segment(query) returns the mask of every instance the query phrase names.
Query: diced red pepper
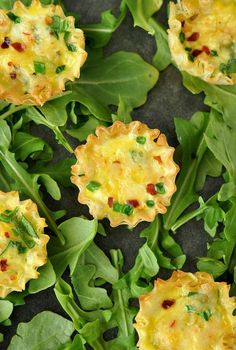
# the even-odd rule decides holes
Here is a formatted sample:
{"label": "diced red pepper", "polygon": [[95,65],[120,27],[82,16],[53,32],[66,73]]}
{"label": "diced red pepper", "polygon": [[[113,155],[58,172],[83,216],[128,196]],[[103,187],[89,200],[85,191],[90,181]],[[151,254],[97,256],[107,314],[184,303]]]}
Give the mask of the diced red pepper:
{"label": "diced red pepper", "polygon": [[160,163],[162,163],[161,157],[159,156],[154,156],[153,158],[159,162]]}
{"label": "diced red pepper", "polygon": [[0,269],[3,273],[4,272],[6,271],[8,266],[7,261],[7,259],[1,259],[0,262]]}
{"label": "diced red pepper", "polygon": [[175,320],[170,324],[170,328],[174,328],[176,325],[176,320]]}
{"label": "diced red pepper", "polygon": [[133,200],[127,200],[127,204],[129,204],[131,206],[135,208],[139,206],[140,205],[138,201],[135,199],[131,199]]}
{"label": "diced red pepper", "polygon": [[212,54],[211,53],[210,49],[206,46],[205,45],[202,47],[202,51],[206,53],[208,55]]}
{"label": "diced red pepper", "polygon": [[196,57],[202,53],[202,50],[195,49],[195,51],[194,49],[191,53],[193,57]]}
{"label": "diced red pepper", "polygon": [[150,185],[149,183],[146,187],[147,194],[148,193],[152,195],[156,195],[157,193],[155,185],[150,183]]}
{"label": "diced red pepper", "polygon": [[114,197],[109,197],[108,200],[108,205],[111,209],[112,208],[114,199],[112,198]]}
{"label": "diced red pepper", "polygon": [[192,41],[190,42],[197,41],[198,40],[200,36],[199,32],[195,32],[191,34],[190,37],[187,38],[187,41]]}
{"label": "diced red pepper", "polygon": [[9,47],[11,43],[11,39],[10,41],[9,37],[5,37],[4,40],[4,41],[1,46],[2,49],[5,49],[9,48]]}
{"label": "diced red pepper", "polygon": [[14,42],[16,43],[12,43],[11,45],[16,51],[21,52],[25,51],[25,45],[18,42]]}
{"label": "diced red pepper", "polygon": [[11,72],[10,75],[11,79],[14,80],[17,78],[17,74],[15,72]]}
{"label": "diced red pepper", "polygon": [[9,238],[10,237],[10,233],[8,232],[6,232],[4,233],[6,238]]}
{"label": "diced red pepper", "polygon": [[162,304],[162,306],[164,309],[168,309],[175,304],[175,300],[170,300],[166,299],[168,300],[164,300]]}

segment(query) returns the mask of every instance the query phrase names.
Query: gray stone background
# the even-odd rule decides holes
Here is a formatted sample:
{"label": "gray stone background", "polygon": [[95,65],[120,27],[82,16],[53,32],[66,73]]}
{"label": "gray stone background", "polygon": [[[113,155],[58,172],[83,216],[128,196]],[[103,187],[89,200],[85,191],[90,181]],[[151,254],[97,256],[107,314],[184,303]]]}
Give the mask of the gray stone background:
{"label": "gray stone background", "polygon": [[[159,82],[150,93],[146,104],[134,112],[133,119],[144,121],[149,127],[158,128],[167,135],[168,140],[171,145],[176,146],[177,142],[174,127],[174,117],[179,117],[190,118],[192,114],[198,110],[207,110],[203,103],[203,97],[200,95],[195,96],[182,87],[180,73],[172,66],[160,74]],[[117,31],[115,32],[111,41],[105,49],[105,56],[120,50],[133,51],[139,53],[150,64],[156,49],[154,39],[140,28],[133,28],[133,22],[129,13],[125,20]],[[26,304],[15,308],[14,312],[11,318],[13,322],[12,327],[0,327],[0,331],[5,332],[5,339],[4,343],[0,344],[0,350],[6,350],[11,338],[15,333],[17,324],[22,321],[27,322],[36,314],[44,310],[50,310],[65,315],[57,302],[52,290],[48,290],[35,295],[31,295],[26,298]],[[111,229],[106,219],[103,223],[108,234],[106,238],[102,237],[97,237],[96,241],[104,251],[108,253],[111,248],[121,248],[126,258],[125,263],[125,269],[129,269],[133,265],[137,250],[142,242],[139,238],[139,233],[147,225],[143,223],[139,224],[133,231],[128,230],[124,227]],[[206,236],[203,231],[201,222],[194,221],[180,229],[175,238],[182,245],[183,249],[187,256],[187,261],[184,267],[184,271],[195,271],[196,256],[203,255],[206,250]],[[118,13],[120,0],[65,0],[65,6],[69,11],[73,11],[79,14],[81,23],[94,23],[99,21],[101,11],[108,9],[113,9],[114,13]],[[77,216],[82,214],[89,216],[86,206],[78,206],[76,198],[78,190],[72,189],[63,190],[63,198],[60,204],[54,209],[61,208],[66,208],[70,216]],[[37,133],[53,142],[53,137],[48,129],[37,127],[36,133]],[[166,10],[167,0],[164,5],[157,17],[161,23],[167,25]],[[67,156],[63,149],[55,143],[53,144],[57,151],[57,157],[61,158]],[[216,183],[209,180],[205,194],[208,197]],[[161,271],[160,275],[166,277],[169,275],[170,271]],[[76,142],[73,138],[74,145],[76,148]]]}

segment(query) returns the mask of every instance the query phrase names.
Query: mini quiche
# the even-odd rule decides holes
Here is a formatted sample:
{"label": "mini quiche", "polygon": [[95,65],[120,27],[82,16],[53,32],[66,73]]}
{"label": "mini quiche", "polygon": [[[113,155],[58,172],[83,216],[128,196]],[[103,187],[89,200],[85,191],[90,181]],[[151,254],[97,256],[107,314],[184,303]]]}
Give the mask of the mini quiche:
{"label": "mini quiche", "polygon": [[175,181],[176,175],[179,169],[173,160],[174,149],[168,145],[165,135],[161,134],[158,129],[150,129],[144,124],[138,121],[127,124],[117,121],[110,127],[99,126],[96,130],[96,135],[89,135],[86,144],[77,147],[75,154],[77,158],[77,162],[72,168],[72,176],[71,180],[80,190],[78,201],[88,205],[92,216],[98,219],[107,217],[113,227],[123,224],[133,227],[141,221],[153,221],[157,213],[165,213],[170,202],[171,197],[176,190]]}
{"label": "mini quiche", "polygon": [[74,27],[74,18],[65,16],[62,9],[59,5],[41,5],[40,0],[33,0],[29,7],[25,7],[20,1],[16,1],[12,11],[0,10],[0,58],[1,62],[0,71],[0,99],[4,99],[15,104],[37,105],[41,105],[46,101],[64,90],[66,81],[73,80],[80,75],[80,68],[86,60],[87,55],[84,49],[85,45],[83,31]]}
{"label": "mini quiche", "polygon": [[180,70],[185,71],[190,74],[198,77],[211,84],[236,84],[236,16],[236,2],[233,0],[178,0],[176,4],[172,2],[170,3],[169,26],[170,28],[168,32],[170,50],[173,58]]}
{"label": "mini quiche", "polygon": [[25,289],[25,285],[28,280],[38,278],[39,274],[36,269],[45,264],[47,259],[46,245],[50,237],[44,234],[45,220],[39,217],[36,204],[29,200],[20,201],[18,192],[7,192],[9,193],[0,192],[0,297],[3,298],[13,291],[21,291]]}
{"label": "mini quiche", "polygon": [[139,335],[139,339],[138,346],[140,350],[236,350],[236,316],[233,316],[233,312],[236,307],[236,299],[229,297],[229,286],[223,282],[215,282],[209,273],[199,272],[195,274],[176,271],[169,280],[165,281],[158,278],[153,289],[150,293],[140,297],[140,310],[136,317],[136,322],[135,327]]}

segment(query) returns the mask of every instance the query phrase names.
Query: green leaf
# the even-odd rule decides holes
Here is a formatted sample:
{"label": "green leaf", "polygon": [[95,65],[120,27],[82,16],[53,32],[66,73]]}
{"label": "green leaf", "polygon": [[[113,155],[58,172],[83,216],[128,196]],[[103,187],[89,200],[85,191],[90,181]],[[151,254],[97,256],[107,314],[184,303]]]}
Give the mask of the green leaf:
{"label": "green leaf", "polygon": [[155,67],[160,71],[161,71],[167,68],[171,63],[171,56],[168,43],[168,36],[165,28],[154,19],[152,17],[149,22],[152,26],[154,30],[154,33],[156,42],[157,50],[153,58],[152,62]]}
{"label": "green leaf", "polygon": [[152,25],[150,24],[149,19],[159,10],[162,5],[163,1],[161,0],[148,0],[150,1],[142,0],[125,0],[126,3],[133,17],[134,21],[134,26],[138,26],[142,28],[152,35],[154,35],[155,32]]}
{"label": "green leaf", "polygon": [[236,185],[236,154],[233,149],[236,149],[236,128],[231,128],[225,124],[220,115],[216,112],[212,111],[211,115],[212,115],[211,119],[210,128],[210,134],[206,133],[205,139],[208,147],[214,155],[224,166],[227,170],[230,176],[230,181],[233,181]]}
{"label": "green leaf", "polygon": [[228,183],[223,184],[220,189],[218,193],[218,200],[221,201],[226,201],[233,197],[236,197],[236,184],[232,182],[228,182]]}
{"label": "green leaf", "polygon": [[97,231],[97,220],[90,220],[79,218],[72,218],[62,223],[59,227],[65,240],[65,244],[62,246],[56,238],[52,237],[49,242],[48,247],[49,254],[50,260],[53,266],[57,276],[61,276],[69,264],[71,273],[73,274],[80,256],[91,243],[95,236]]}
{"label": "green leaf", "polygon": [[109,41],[111,39],[112,35],[120,25],[123,21],[126,15],[126,7],[124,2],[121,2],[120,9],[120,13],[118,17],[116,17],[112,14],[111,10],[108,10],[101,13],[101,21],[100,23],[92,24],[87,24],[80,26],[81,28],[84,32],[87,39],[89,39],[91,47],[100,48],[105,46]]}
{"label": "green leaf", "polygon": [[38,271],[40,274],[39,278],[34,280],[31,280],[29,283],[29,287],[28,289],[30,294],[38,293],[39,292],[48,288],[52,286],[56,283],[56,276],[52,265],[49,259],[46,264],[38,269]]}
{"label": "green leaf", "polygon": [[235,128],[236,126],[236,118],[233,117],[236,109],[236,86],[235,84],[231,86],[219,85],[209,84],[198,78],[192,76],[182,71],[183,78],[183,82],[186,88],[192,92],[197,94],[203,91],[206,95],[205,103],[216,110],[222,113],[224,119],[228,125]]}
{"label": "green leaf", "polygon": [[14,142],[12,146],[12,150],[15,154],[17,160],[25,161],[29,156],[33,159],[43,159],[44,161],[48,161],[52,159],[53,155],[53,153],[52,149],[47,142],[43,140],[43,139],[24,132],[17,132],[14,138]]}
{"label": "green leaf", "polygon": [[102,124],[102,123],[98,121],[99,120],[91,116],[85,124],[80,127],[74,129],[74,128],[67,130],[67,133],[71,136],[82,142],[86,140],[88,136],[89,135],[94,133],[96,128],[97,127]]}
{"label": "green leaf", "polygon": [[1,323],[8,319],[12,313],[13,311],[13,303],[7,300],[0,300],[0,323]]}
{"label": "green leaf", "polygon": [[59,187],[57,183],[50,175],[46,174],[38,174],[36,175],[35,176],[41,184],[43,184],[48,193],[50,194],[52,198],[56,200],[60,200],[61,198],[61,192]]}
{"label": "green leaf", "polygon": [[108,57],[101,58],[89,65],[85,66],[77,83],[73,85],[73,91],[76,95],[79,102],[87,107],[92,115],[99,119],[106,121],[111,121],[111,111],[109,107],[111,105],[118,106],[121,97],[125,105],[135,108],[145,103],[147,96],[147,92],[156,84],[159,75],[157,70],[152,66],[147,63],[138,55],[134,53],[122,52],[117,52]]}
{"label": "green leaf", "polygon": [[13,337],[9,346],[7,350],[42,350],[40,349],[49,350],[58,350],[61,346],[65,344],[71,340],[71,336],[74,331],[74,328],[72,322],[66,319],[61,316],[56,314],[49,311],[43,311],[34,317],[30,322],[26,323],[20,323],[17,328],[17,334]]}
{"label": "green leaf", "polygon": [[11,180],[11,189],[14,190],[20,191],[21,194],[27,197],[32,199],[32,201],[36,203],[40,212],[43,217],[45,217],[47,222],[49,226],[57,235],[63,243],[63,238],[52,216],[51,211],[47,208],[39,194],[39,186],[37,182],[37,175],[35,179],[35,177],[30,175],[16,160],[13,153],[12,153],[7,150],[3,151],[0,146],[0,161]]}
{"label": "green leaf", "polygon": [[112,114],[112,121],[114,122],[118,120],[123,122],[126,123],[130,123],[132,120],[131,111],[132,113],[132,107],[129,106],[125,104],[121,96],[119,96],[119,101],[118,108],[116,114]]}
{"label": "green leaf", "polygon": [[222,275],[227,269],[227,265],[226,265],[222,262],[211,258],[203,257],[204,258],[199,258],[199,260],[197,263],[197,268],[201,271],[207,272],[213,275],[214,278],[216,278]]}
{"label": "green leaf", "polygon": [[10,129],[8,125],[5,120],[0,120],[0,147],[4,149],[8,149],[10,145],[11,141],[11,133]]}
{"label": "green leaf", "polygon": [[35,166],[31,167],[30,170],[33,173],[44,174],[49,176],[57,182],[61,184],[65,187],[73,186],[70,180],[71,172],[71,166],[75,164],[76,161],[75,158],[65,158],[54,164],[49,164],[45,165],[38,162]]}

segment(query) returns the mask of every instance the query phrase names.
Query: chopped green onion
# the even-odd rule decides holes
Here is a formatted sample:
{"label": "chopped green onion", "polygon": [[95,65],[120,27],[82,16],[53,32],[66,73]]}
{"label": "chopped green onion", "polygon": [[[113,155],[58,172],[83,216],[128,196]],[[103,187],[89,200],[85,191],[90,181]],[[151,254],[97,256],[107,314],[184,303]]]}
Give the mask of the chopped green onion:
{"label": "chopped green onion", "polygon": [[156,189],[159,194],[165,194],[166,193],[165,186],[163,182],[159,182],[161,183],[158,183],[155,185]]}
{"label": "chopped green onion", "polygon": [[36,74],[45,74],[46,72],[46,68],[45,64],[41,62],[35,61],[34,64],[34,69]]}
{"label": "chopped green onion", "polygon": [[198,294],[200,293],[196,292],[192,291],[193,292],[189,292],[187,296],[188,297],[190,297]]}
{"label": "chopped green onion", "polygon": [[74,52],[78,51],[77,50],[77,47],[73,44],[71,43],[67,43],[67,47],[69,51]]}
{"label": "chopped green onion", "polygon": [[27,251],[27,247],[23,246],[20,242],[16,241],[12,241],[10,242],[12,246],[17,248],[19,254],[25,254]]}
{"label": "chopped green onion", "polygon": [[130,154],[132,159],[135,163],[139,163],[142,162],[143,158],[143,152],[139,151],[139,152],[135,150],[133,150],[129,151]]}
{"label": "chopped green onion", "polygon": [[11,20],[15,23],[21,23],[21,18],[13,13],[14,12],[8,12],[7,15],[9,18]]}
{"label": "chopped green onion", "polygon": [[65,33],[67,32],[69,28],[69,24],[68,20],[65,19],[65,20],[60,17],[61,16],[54,15],[52,18],[51,28],[53,32],[56,36],[58,39],[59,37],[59,33]]}
{"label": "chopped green onion", "polygon": [[150,207],[150,208],[155,206],[155,202],[152,200],[147,200],[146,203],[147,206]]}
{"label": "chopped green onion", "polygon": [[189,61],[194,62],[194,56],[190,53],[189,52],[188,57]]}
{"label": "chopped green onion", "polygon": [[185,47],[185,51],[190,52],[192,51],[192,48],[190,47]]}
{"label": "chopped green onion", "polygon": [[194,306],[190,305],[185,305],[186,309],[187,312],[190,313],[194,313],[196,310]]}
{"label": "chopped green onion", "polygon": [[210,52],[211,56],[218,56],[218,54],[216,50],[211,50]]}
{"label": "chopped green onion", "polygon": [[37,233],[30,222],[29,222],[26,218],[22,213],[22,216],[20,218],[21,222],[25,229],[28,235],[35,238],[38,238],[38,234]]}
{"label": "chopped green onion", "polygon": [[146,143],[146,137],[142,136],[138,136],[137,138],[136,136],[136,142],[143,145],[144,144]]}
{"label": "chopped green onion", "polygon": [[92,181],[88,183],[86,187],[89,191],[93,192],[97,190],[98,190],[98,189],[101,185],[100,183],[95,181]]}
{"label": "chopped green onion", "polygon": [[179,41],[182,43],[184,43],[185,39],[185,33],[181,31],[179,34]]}
{"label": "chopped green onion", "polygon": [[16,207],[15,209],[11,211],[12,210],[6,210],[1,214],[0,215],[0,221],[5,222],[3,223],[8,223],[12,221],[19,209],[19,207]]}
{"label": "chopped green onion", "polygon": [[128,216],[130,216],[133,212],[133,207],[127,204],[121,204],[117,202],[115,203],[113,203],[113,207],[112,207],[115,212],[117,212],[125,214]]}
{"label": "chopped green onion", "polygon": [[60,65],[62,66],[58,66],[56,69],[56,74],[59,74],[65,70],[66,65]]}
{"label": "chopped green onion", "polygon": [[212,313],[210,309],[209,309],[202,311],[197,314],[206,321],[210,321],[209,320],[212,315]]}
{"label": "chopped green onion", "polygon": [[85,175],[86,174],[82,173],[77,176],[81,177],[84,177]]}

